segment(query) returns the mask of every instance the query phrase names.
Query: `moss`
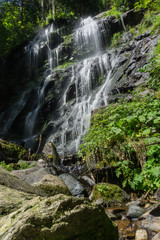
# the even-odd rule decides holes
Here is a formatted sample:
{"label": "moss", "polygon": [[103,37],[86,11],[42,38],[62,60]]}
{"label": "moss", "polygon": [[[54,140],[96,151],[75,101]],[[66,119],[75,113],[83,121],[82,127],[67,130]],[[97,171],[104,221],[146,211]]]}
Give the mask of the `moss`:
{"label": "moss", "polygon": [[56,69],[66,69],[66,68],[71,66],[76,62],[66,62],[63,64],[58,66]]}
{"label": "moss", "polygon": [[124,202],[128,197],[124,190],[123,190],[118,186],[113,184],[103,183],[98,183],[100,184],[95,185],[93,191],[93,200],[98,200],[96,199],[102,198],[104,202],[108,205],[115,205],[115,204]]}
{"label": "moss", "polygon": [[0,140],[0,150],[2,153],[3,159],[0,161],[4,161],[3,160],[7,163],[9,163],[13,161],[14,162],[18,162],[18,160],[24,157],[26,153],[26,151],[22,146],[12,143],[2,140]]}
{"label": "moss", "polygon": [[48,194],[46,195],[53,196],[61,193],[67,195],[71,195],[68,189],[67,188],[67,187],[60,186],[56,185],[58,186],[48,185],[42,185],[44,184],[37,186],[41,189],[46,193]]}
{"label": "moss", "polygon": [[68,46],[70,44],[71,44],[73,36],[72,34],[66,36],[65,35],[63,44],[65,47]]}

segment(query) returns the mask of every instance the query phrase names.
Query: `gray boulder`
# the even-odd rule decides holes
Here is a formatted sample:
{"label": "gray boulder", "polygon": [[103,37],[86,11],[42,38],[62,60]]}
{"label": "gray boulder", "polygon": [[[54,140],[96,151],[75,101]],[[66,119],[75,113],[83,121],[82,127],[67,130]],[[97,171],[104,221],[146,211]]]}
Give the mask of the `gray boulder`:
{"label": "gray boulder", "polygon": [[32,184],[40,181],[44,176],[48,174],[52,174],[53,172],[52,173],[49,167],[44,168],[34,167],[32,168],[25,169],[19,170],[14,170],[12,171],[12,175],[19,177],[21,180],[26,182],[30,184]]}
{"label": "gray boulder", "polygon": [[81,183],[74,177],[71,174],[65,173],[63,174],[62,174],[59,176],[64,182],[67,186],[69,190],[72,194],[74,196],[83,196],[83,193],[84,189]]}
{"label": "gray boulder", "polygon": [[145,213],[145,210],[144,209],[140,207],[135,205],[131,205],[128,210],[127,215],[128,218],[138,218]]}

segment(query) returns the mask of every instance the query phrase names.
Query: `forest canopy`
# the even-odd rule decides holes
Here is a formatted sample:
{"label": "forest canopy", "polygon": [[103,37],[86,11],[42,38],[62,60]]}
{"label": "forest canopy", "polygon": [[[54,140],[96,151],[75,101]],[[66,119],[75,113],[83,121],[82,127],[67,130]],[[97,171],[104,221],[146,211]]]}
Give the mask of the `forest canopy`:
{"label": "forest canopy", "polygon": [[137,8],[146,8],[152,4],[153,5],[160,1],[158,0],[153,1],[149,0],[141,0],[137,2],[136,0],[86,0],[36,0],[1,0],[0,3],[0,57],[5,56],[13,48],[19,45],[27,40],[32,37],[38,28],[43,26],[49,24],[50,21],[57,21],[65,23],[78,17],[88,15],[93,15],[103,11],[106,11],[112,9],[122,12],[133,8],[135,3]]}

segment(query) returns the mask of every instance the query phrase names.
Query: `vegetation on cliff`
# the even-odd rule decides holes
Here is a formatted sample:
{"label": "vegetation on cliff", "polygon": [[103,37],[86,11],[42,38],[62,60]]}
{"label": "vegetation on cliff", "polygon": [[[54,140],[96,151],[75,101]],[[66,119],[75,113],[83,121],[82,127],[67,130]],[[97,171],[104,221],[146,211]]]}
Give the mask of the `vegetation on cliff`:
{"label": "vegetation on cliff", "polygon": [[[122,177],[123,181],[123,187],[130,186],[132,189],[145,191],[150,189],[153,190],[160,187],[160,164],[159,166],[160,156],[160,88],[159,78],[160,72],[160,40],[157,46],[154,50],[149,62],[143,68],[138,70],[145,72],[149,75],[146,83],[132,92],[127,93],[131,96],[130,100],[124,99],[103,109],[99,109],[98,113],[92,116],[91,122],[91,126],[87,134],[81,147],[80,155],[85,156],[85,160],[88,161],[93,155],[97,163],[97,168],[100,169],[110,166],[115,166],[117,177]],[[154,17],[154,21],[146,21],[146,17],[138,27],[139,30],[142,26],[146,30],[149,26],[152,33],[158,33],[159,27],[159,15],[155,17],[155,12],[147,12],[147,16]],[[121,35],[116,35],[114,38],[114,43],[116,39],[117,41],[115,45],[121,40],[116,38]],[[136,34],[136,29],[134,33]]]}

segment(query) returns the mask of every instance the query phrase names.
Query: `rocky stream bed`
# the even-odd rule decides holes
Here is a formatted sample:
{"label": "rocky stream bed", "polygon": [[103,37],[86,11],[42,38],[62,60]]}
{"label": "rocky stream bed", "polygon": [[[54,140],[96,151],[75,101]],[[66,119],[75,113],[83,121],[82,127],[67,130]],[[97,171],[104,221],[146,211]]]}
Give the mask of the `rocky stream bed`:
{"label": "rocky stream bed", "polygon": [[[61,159],[58,154],[54,145],[48,142],[43,149],[43,158],[36,161],[15,161],[11,152],[7,153],[6,149],[11,143],[1,140],[0,144],[1,148],[1,156],[12,163],[13,167],[16,169],[21,162],[31,165],[31,168],[14,170],[11,173],[0,166],[0,239],[3,240],[45,240],[72,240],[127,240],[131,239],[142,240],[158,240],[160,236],[160,190],[157,190],[155,194],[151,196],[149,191],[141,197],[127,193],[117,185],[103,182],[96,184],[93,179],[92,174],[87,171],[85,164],[75,157],[71,156],[65,159]],[[17,145],[12,144],[12,151],[14,146],[18,155],[22,148],[19,149]]]}

